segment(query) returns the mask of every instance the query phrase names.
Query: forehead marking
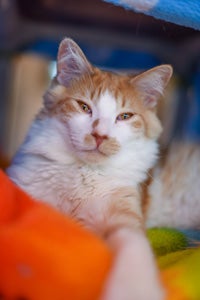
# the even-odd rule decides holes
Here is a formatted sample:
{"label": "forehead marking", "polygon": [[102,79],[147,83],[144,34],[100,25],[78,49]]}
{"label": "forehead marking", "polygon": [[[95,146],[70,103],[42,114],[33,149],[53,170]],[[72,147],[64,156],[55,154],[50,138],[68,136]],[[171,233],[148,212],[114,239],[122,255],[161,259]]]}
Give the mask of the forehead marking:
{"label": "forehead marking", "polygon": [[101,118],[101,114],[104,118],[110,117],[114,114],[116,113],[117,105],[116,101],[113,95],[108,91],[107,91],[101,95],[97,104],[98,110]]}

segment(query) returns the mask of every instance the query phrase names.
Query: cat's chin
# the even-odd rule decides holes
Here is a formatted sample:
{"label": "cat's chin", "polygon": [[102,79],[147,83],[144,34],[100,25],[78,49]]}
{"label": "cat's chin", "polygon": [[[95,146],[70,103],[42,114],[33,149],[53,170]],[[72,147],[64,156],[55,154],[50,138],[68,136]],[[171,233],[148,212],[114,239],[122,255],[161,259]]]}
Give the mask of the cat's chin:
{"label": "cat's chin", "polygon": [[78,156],[80,160],[84,161],[85,163],[94,164],[98,164],[102,163],[109,158],[108,157],[108,156],[102,153],[97,149],[92,149],[94,150],[82,151],[77,153],[77,157]]}

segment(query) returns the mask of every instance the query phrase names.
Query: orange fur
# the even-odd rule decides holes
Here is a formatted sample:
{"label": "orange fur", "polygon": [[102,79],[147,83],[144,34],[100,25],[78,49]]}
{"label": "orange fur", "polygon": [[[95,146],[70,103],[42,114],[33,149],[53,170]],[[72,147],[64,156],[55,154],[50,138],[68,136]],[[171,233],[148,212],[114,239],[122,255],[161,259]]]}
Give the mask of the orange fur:
{"label": "orange fur", "polygon": [[[117,102],[118,107],[124,108],[126,104],[126,110],[134,108],[134,112],[137,116],[137,120],[133,120],[133,127],[140,128],[144,127],[146,135],[150,137],[158,137],[162,130],[161,124],[155,116],[153,110],[147,111],[142,99],[143,97],[142,93],[138,91],[130,81],[130,74],[129,76],[102,71],[93,67],[91,76],[87,74],[80,78],[78,82],[74,81],[68,88],[60,85],[54,81],[50,90],[48,90],[44,97],[47,104],[50,96],[52,104],[49,109],[47,105],[40,113],[38,117],[42,115],[59,115],[62,119],[62,115],[67,116],[72,113],[80,111],[79,107],[75,105],[74,100],[78,100],[87,101],[88,98],[95,103],[99,100],[99,96],[109,90]],[[94,127],[97,125],[98,120],[95,120]],[[133,79],[138,76],[134,74]]]}

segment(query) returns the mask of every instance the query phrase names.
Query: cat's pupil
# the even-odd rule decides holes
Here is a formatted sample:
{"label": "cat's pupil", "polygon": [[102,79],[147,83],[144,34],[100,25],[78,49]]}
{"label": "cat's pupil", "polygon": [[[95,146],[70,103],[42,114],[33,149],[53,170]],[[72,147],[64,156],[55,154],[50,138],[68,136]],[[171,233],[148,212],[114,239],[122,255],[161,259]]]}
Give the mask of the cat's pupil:
{"label": "cat's pupil", "polygon": [[85,112],[86,111],[89,109],[87,105],[86,104],[82,104],[82,108]]}
{"label": "cat's pupil", "polygon": [[78,103],[83,111],[86,113],[91,114],[92,112],[91,108],[89,107],[90,106],[83,102],[79,101],[78,101]]}

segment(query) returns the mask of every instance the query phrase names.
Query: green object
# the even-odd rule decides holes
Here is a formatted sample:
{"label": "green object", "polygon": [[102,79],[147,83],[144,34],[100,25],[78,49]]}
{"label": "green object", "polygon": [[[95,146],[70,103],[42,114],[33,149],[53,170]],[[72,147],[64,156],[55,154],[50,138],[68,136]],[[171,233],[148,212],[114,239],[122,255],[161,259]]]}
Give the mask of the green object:
{"label": "green object", "polygon": [[188,242],[186,236],[178,230],[170,228],[151,228],[147,230],[147,236],[150,242],[156,256],[160,256],[165,255],[169,253],[181,250],[186,249],[188,245]]}

